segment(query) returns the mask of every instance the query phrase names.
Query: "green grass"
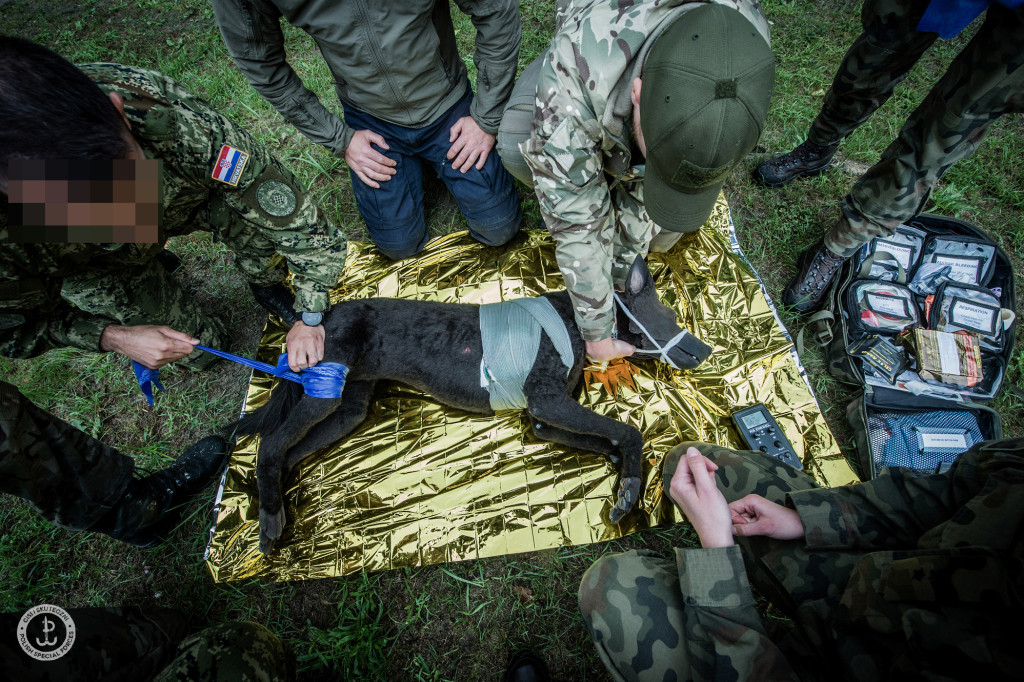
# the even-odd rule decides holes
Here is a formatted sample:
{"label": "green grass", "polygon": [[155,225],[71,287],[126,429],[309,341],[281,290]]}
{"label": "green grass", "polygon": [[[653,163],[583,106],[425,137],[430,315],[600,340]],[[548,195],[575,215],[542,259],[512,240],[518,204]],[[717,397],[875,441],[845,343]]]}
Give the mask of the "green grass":
{"label": "green grass", "polygon": [[[43,522],[21,501],[8,496],[0,501],[0,610],[15,611],[46,601],[67,606],[132,604],[183,609],[197,625],[238,618],[261,622],[279,634],[296,660],[300,680],[376,679],[440,681],[494,679],[514,652],[528,645],[542,654],[559,680],[608,680],[580,620],[575,595],[582,574],[602,553],[640,548],[664,552],[697,543],[690,525],[654,529],[611,543],[337,579],[271,584],[248,582],[214,585],[201,559],[212,517],[208,497],[193,506],[173,541],[152,550],[137,550],[97,535],[70,533]],[[788,150],[801,141],[847,48],[859,31],[857,5],[836,0],[765,1],[779,65],[773,103],[760,147],[734,174],[726,188],[742,245],[772,294],[778,298],[798,255],[838,216],[837,202],[886,146],[968,36],[938,43],[872,119],[842,144],[838,169],[775,191],[751,183],[748,172],[768,154]],[[226,53],[207,0],[103,0],[67,3],[21,0],[3,4],[3,31],[35,39],[76,61],[119,61],[160,70],[177,79],[276,149],[316,196],[326,214],[352,239],[364,238],[344,162],[304,139],[249,87]],[[165,466],[168,457],[238,415],[248,374],[242,367],[225,364],[201,375],[166,368],[163,381],[169,390],[153,411],[145,410],[127,360],[61,349],[30,361],[0,360],[0,374],[44,408],[136,458],[145,469]],[[1019,270],[1024,249],[1024,120],[1019,115],[997,121],[977,154],[955,166],[938,186],[929,209],[975,222],[997,237]],[[203,235],[176,240],[170,247],[184,259],[186,284],[229,323],[238,353],[251,354],[256,348],[263,318],[234,268],[231,254]],[[847,453],[852,442],[843,411],[853,392],[828,376],[819,350],[809,348],[804,359],[824,413]],[[290,62],[329,109],[340,111],[328,71],[308,36],[290,27],[285,31]],[[523,2],[521,69],[544,50],[551,33],[554,2]],[[466,227],[440,183],[428,187],[429,226],[434,235]],[[1006,394],[996,402],[1007,435],[1024,435],[1020,399]],[[473,24],[455,11],[458,39],[472,77]],[[1024,390],[1024,351],[1015,352],[1008,382]],[[522,190],[528,226],[539,222],[535,198]],[[783,310],[782,319],[795,331],[795,319]],[[780,617],[767,606],[761,610],[769,621]]]}

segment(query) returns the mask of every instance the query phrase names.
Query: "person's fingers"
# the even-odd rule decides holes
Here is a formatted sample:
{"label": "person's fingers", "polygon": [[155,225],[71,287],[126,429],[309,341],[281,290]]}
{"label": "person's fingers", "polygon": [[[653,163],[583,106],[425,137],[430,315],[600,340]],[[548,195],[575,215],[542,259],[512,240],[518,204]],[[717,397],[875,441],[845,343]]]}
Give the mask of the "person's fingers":
{"label": "person's fingers", "polygon": [[380,185],[372,179],[366,175],[363,171],[357,170],[356,173],[357,177],[365,184],[370,187],[376,189],[380,187]]}
{"label": "person's fingers", "polygon": [[699,494],[709,492],[711,488],[716,488],[713,477],[708,470],[702,454],[696,448],[692,447],[687,450],[685,459],[689,461],[689,468],[693,477],[695,486]]}
{"label": "person's fingers", "polygon": [[614,347],[616,352],[622,354],[615,357],[628,357],[636,352],[636,347],[629,343],[619,339],[614,339]]}
{"label": "person's fingers", "polygon": [[159,328],[164,336],[181,341],[188,344],[194,345],[199,343],[199,340],[190,335],[165,326]]}
{"label": "person's fingers", "polygon": [[371,153],[367,155],[366,161],[366,165],[375,165],[381,167],[382,170],[389,170],[393,173],[395,172],[394,167],[398,164],[395,160],[371,149]]}
{"label": "person's fingers", "polygon": [[452,166],[461,172],[464,173],[472,167],[477,158],[478,152],[465,146],[456,159],[452,162]]}
{"label": "person's fingers", "polygon": [[480,155],[476,165],[476,170],[482,170],[490,153],[490,149],[485,149]]}
{"label": "person's fingers", "polygon": [[[467,142],[465,137],[460,137],[454,141],[446,155],[446,159],[452,160],[459,156],[467,148]],[[454,160],[451,165],[455,165]]]}
{"label": "person's fingers", "polygon": [[[450,136],[449,143],[455,142],[457,138],[461,135],[463,124],[463,119],[459,118],[461,119],[457,120],[450,130]],[[451,152],[449,152],[449,158],[451,158]]]}
{"label": "person's fingers", "polygon": [[380,134],[367,130],[365,138],[369,144],[373,144],[385,150],[390,149],[385,140]]}

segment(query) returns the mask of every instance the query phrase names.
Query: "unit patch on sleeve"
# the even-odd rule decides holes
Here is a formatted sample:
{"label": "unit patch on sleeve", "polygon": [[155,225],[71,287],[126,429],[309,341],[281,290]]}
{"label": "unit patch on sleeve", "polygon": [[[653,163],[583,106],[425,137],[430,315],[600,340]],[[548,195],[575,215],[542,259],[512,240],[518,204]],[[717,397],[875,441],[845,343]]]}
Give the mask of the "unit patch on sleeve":
{"label": "unit patch on sleeve", "polygon": [[225,144],[221,149],[212,173],[212,178],[231,186],[237,186],[250,154]]}
{"label": "unit patch on sleeve", "polygon": [[266,180],[259,185],[257,192],[257,201],[261,209],[271,216],[281,218],[289,215],[296,209],[297,201],[295,193],[289,185],[279,180]]}

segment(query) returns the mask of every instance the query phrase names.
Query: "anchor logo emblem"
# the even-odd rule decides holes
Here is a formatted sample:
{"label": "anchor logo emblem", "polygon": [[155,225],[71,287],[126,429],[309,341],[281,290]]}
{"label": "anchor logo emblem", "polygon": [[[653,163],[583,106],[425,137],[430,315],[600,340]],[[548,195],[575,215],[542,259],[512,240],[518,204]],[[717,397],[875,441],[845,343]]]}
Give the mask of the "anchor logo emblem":
{"label": "anchor logo emblem", "polygon": [[58,641],[55,637],[51,640],[48,634],[56,629],[56,624],[45,615],[42,620],[42,627],[44,635],[43,641],[36,637],[36,642],[39,646],[46,647],[54,646]]}
{"label": "anchor logo emblem", "polygon": [[76,640],[76,627],[71,615],[61,607],[49,604],[42,604],[31,608],[22,615],[17,628],[17,640],[23,651],[32,658],[41,661],[51,661],[62,657],[69,652]]}

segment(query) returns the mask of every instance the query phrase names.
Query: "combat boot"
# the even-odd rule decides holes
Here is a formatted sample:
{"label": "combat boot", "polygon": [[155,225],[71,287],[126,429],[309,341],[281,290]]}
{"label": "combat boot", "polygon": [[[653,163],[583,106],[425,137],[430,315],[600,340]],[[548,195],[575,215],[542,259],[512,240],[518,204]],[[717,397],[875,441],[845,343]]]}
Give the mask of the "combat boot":
{"label": "combat boot", "polygon": [[806,141],[793,150],[787,153],[764,162],[757,166],[753,174],[754,179],[764,185],[772,187],[781,186],[800,176],[812,176],[822,172],[831,165],[831,161],[838,148],[838,143],[832,145],[822,146]]}
{"label": "combat boot", "polygon": [[802,254],[798,264],[799,272],[789,283],[783,293],[782,302],[800,314],[806,314],[819,309],[832,281],[847,258],[833,253],[820,241]]}
{"label": "combat boot", "polygon": [[250,283],[250,288],[258,304],[272,314],[276,315],[287,325],[292,325],[300,319],[300,315],[295,310],[295,294],[282,283],[267,286],[258,286]]}
{"label": "combat boot", "polygon": [[529,650],[521,650],[514,655],[503,677],[503,682],[548,682],[550,678],[545,662],[536,654]]}
{"label": "combat boot", "polygon": [[103,533],[117,540],[141,547],[152,547],[162,540],[167,532],[171,530],[180,518],[181,507],[192,497],[215,480],[223,467],[231,448],[227,441],[217,436],[211,436],[201,440],[178,457],[171,466],[142,478],[133,478],[122,496],[106,514],[87,530]]}

